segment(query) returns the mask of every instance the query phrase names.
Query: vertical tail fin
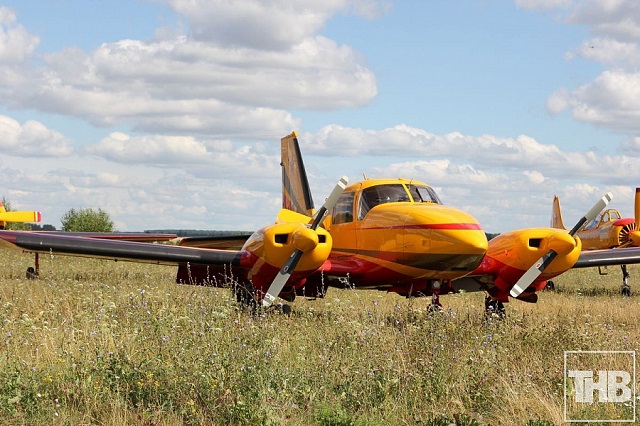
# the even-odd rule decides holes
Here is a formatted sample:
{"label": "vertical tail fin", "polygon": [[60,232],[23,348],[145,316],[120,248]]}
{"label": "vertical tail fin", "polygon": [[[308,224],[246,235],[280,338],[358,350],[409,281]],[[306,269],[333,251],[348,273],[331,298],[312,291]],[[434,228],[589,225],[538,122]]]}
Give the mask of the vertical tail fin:
{"label": "vertical tail fin", "polygon": [[550,226],[553,228],[562,229],[567,229],[563,222],[559,198],[556,194],[553,201],[552,212],[551,222]]}
{"label": "vertical tail fin", "polygon": [[297,134],[294,132],[289,135],[281,139],[282,190],[283,202],[282,207],[296,212],[310,216],[313,214],[314,206],[308,181],[297,138]]}
{"label": "vertical tail fin", "polygon": [[634,217],[636,226],[636,230],[640,230],[640,188],[636,188],[634,202]]}

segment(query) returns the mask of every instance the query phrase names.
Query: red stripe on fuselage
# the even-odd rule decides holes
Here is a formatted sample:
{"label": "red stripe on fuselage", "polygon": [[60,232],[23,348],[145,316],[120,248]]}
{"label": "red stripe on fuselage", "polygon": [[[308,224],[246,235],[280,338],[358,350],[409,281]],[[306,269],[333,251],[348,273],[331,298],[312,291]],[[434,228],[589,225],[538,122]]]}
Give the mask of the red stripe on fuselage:
{"label": "red stripe on fuselage", "polygon": [[479,224],[469,223],[446,223],[444,224],[426,224],[404,225],[389,226],[375,227],[369,227],[363,228],[368,230],[373,229],[419,229],[442,230],[483,230]]}

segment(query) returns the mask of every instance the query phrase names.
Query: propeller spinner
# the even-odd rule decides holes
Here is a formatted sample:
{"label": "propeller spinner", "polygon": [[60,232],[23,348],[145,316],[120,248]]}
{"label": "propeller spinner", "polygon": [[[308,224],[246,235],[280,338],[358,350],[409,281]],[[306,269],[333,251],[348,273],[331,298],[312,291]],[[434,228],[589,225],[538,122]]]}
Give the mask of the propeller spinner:
{"label": "propeller spinner", "polygon": [[[303,254],[303,250],[296,249],[291,255],[282,267],[278,274],[273,281],[263,299],[262,306],[267,307],[273,304],[273,303],[285,285],[298,263]],[[310,229],[314,230],[319,226],[327,212],[332,209],[346,187],[349,179],[344,175],[334,188],[322,207],[315,213]]]}
{"label": "propeller spinner", "polygon": [[[530,267],[511,289],[510,294],[511,297],[517,297],[524,292],[549,265],[559,253],[551,249]],[[593,206],[585,216],[583,216],[569,232],[569,236],[574,236],[583,226],[595,218],[609,203],[612,199],[613,195],[611,193],[607,193]]]}

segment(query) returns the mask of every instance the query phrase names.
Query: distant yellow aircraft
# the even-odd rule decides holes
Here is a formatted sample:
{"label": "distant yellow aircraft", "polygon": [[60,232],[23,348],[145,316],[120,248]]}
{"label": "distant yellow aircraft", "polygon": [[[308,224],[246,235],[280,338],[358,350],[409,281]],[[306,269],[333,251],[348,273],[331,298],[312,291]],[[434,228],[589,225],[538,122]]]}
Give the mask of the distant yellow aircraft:
{"label": "distant yellow aircraft", "polygon": [[0,200],[0,229],[7,229],[7,223],[12,222],[40,222],[42,217],[40,212],[36,211],[7,211],[3,203]]}
{"label": "distant yellow aircraft", "polygon": [[291,303],[296,297],[323,297],[328,287],[349,287],[387,291],[406,296],[431,296],[430,309],[440,309],[439,295],[464,291],[486,292],[485,310],[504,315],[503,303],[513,299],[534,303],[548,280],[572,268],[616,264],[640,263],[640,248],[632,247],[612,250],[582,251],[582,242],[575,234],[607,206],[612,196],[608,193],[569,231],[552,228],[526,228],[503,233],[489,241],[477,220],[468,213],[443,205],[433,188],[419,181],[402,179],[368,179],[350,184],[342,177],[321,208],[315,210],[296,134],[292,133],[281,140],[283,206],[274,223],[261,228],[247,238],[183,238],[179,246],[128,241],[116,241],[55,233],[0,231],[0,243],[30,252],[52,253],[152,263],[177,265],[177,283],[219,286],[231,286],[238,301],[251,306],[271,306],[280,298]]}
{"label": "distant yellow aircraft", "polygon": [[[596,250],[631,247],[640,247],[640,231],[638,227],[640,215],[640,188],[636,188],[634,207],[635,218],[623,218],[619,211],[615,209],[607,209],[600,213],[576,234],[581,240],[583,250]],[[559,197],[555,195],[553,203],[551,227],[566,230],[562,217]],[[629,275],[626,264],[621,265],[623,280],[621,292],[623,296],[630,296],[631,290],[628,281]],[[605,275],[600,268],[600,274]]]}

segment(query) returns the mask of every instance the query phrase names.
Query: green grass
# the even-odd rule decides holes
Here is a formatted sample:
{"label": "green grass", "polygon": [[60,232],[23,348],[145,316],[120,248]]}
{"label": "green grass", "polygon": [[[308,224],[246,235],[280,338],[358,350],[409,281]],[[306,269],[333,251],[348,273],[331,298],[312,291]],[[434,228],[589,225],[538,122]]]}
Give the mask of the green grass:
{"label": "green grass", "polygon": [[[556,280],[557,292],[542,292],[538,304],[509,303],[506,321],[486,321],[483,314],[484,296],[480,293],[442,296],[445,312],[431,316],[424,311],[429,299],[406,299],[387,293],[330,289],[327,299],[295,300],[291,317],[275,313],[254,315],[236,306],[228,290],[175,285],[175,268],[87,259],[42,256],[40,280],[25,280],[25,269],[33,263],[33,256],[2,250],[4,262],[0,278],[0,418],[3,424],[144,425],[212,424],[369,425],[403,424],[418,425],[549,425],[563,423],[563,350],[639,350],[640,297],[622,298],[619,294],[620,268],[601,278],[595,269],[572,271]],[[640,271],[630,268],[632,289],[640,293]]]}

